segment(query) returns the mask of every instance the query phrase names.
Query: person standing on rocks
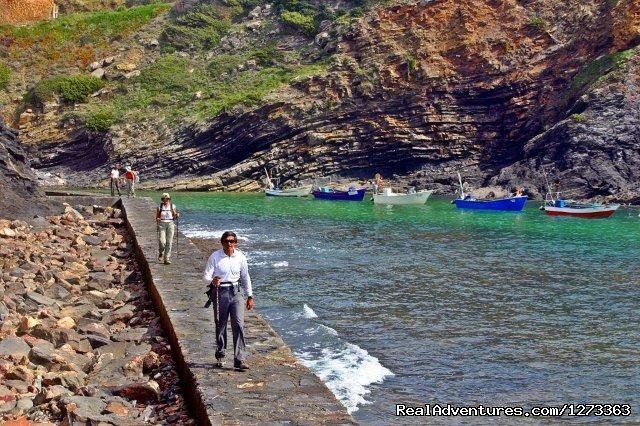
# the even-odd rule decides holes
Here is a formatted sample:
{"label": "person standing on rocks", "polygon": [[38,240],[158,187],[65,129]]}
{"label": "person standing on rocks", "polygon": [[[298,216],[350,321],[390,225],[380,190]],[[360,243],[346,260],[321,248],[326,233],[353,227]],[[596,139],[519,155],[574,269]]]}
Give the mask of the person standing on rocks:
{"label": "person standing on rocks", "polygon": [[131,166],[126,166],[126,171],[124,175],[127,191],[127,197],[135,197],[135,184],[138,179],[138,175],[136,171],[132,170]]}
{"label": "person standing on rocks", "polygon": [[384,183],[382,177],[380,173],[376,173],[374,176],[374,194],[381,193],[382,193],[382,189],[384,185]]}
{"label": "person standing on rocks", "polygon": [[175,223],[179,217],[179,213],[176,208],[175,204],[171,203],[171,199],[169,193],[163,193],[161,199],[161,203],[158,208],[156,214],[156,218],[158,233],[159,254],[158,261],[164,261],[164,264],[169,264],[171,263],[170,259],[173,239],[175,231]]}
{"label": "person standing on rocks", "polygon": [[111,196],[115,196],[115,192],[114,189],[116,189],[118,193],[118,196],[121,196],[121,194],[119,186],[120,174],[119,169],[119,165],[115,164],[112,168],[110,174],[110,184]]}
{"label": "person standing on rocks", "polygon": [[[221,238],[222,249],[213,252],[207,262],[204,272],[203,278],[206,283],[212,287],[212,296],[214,307],[216,331],[216,367],[222,367],[222,360],[225,356],[226,342],[226,328],[229,315],[230,315],[234,348],[234,368],[239,371],[244,371],[249,368],[246,362],[247,354],[244,335],[244,311],[253,309],[254,305],[251,280],[249,274],[246,256],[237,247],[237,235],[232,231],[225,231]],[[242,294],[239,282],[247,296],[246,303]]]}

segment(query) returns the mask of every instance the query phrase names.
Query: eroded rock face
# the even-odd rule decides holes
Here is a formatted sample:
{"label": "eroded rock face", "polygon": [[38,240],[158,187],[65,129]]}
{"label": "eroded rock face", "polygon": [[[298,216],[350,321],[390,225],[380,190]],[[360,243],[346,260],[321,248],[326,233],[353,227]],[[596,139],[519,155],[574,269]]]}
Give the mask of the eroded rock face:
{"label": "eroded rock face", "polygon": [[[598,76],[580,84],[582,71],[600,57],[638,44],[640,34],[637,2],[621,1],[615,6],[594,1],[562,5],[546,1],[506,2],[485,1],[455,2],[446,0],[424,4],[399,5],[377,11],[374,15],[343,32],[340,47],[342,65],[325,77],[315,77],[296,84],[285,102],[276,102],[241,116],[220,116],[206,128],[188,128],[176,136],[181,146],[189,150],[188,159],[172,153],[165,158],[178,168],[186,162],[213,176],[205,179],[185,179],[177,184],[178,188],[252,190],[262,172],[262,165],[275,166],[282,181],[309,179],[323,174],[370,178],[374,172],[403,175],[409,183],[447,189],[455,186],[457,169],[480,184],[500,184],[506,187],[525,186],[531,195],[545,190],[543,170],[580,188],[579,196],[590,197],[600,195],[630,201],[638,197],[638,174],[632,171],[638,149],[637,131],[638,55],[632,55],[629,64],[611,73],[613,68],[600,69]],[[601,82],[591,87],[592,82],[605,75]],[[588,35],[579,29],[590,27]]]}
{"label": "eroded rock face", "polygon": [[18,140],[16,132],[5,126],[4,122],[0,117],[0,186],[3,190],[2,210],[0,217],[13,219],[22,218],[30,218],[37,214],[41,215],[50,214],[57,210],[57,204],[47,202],[43,192],[37,183],[35,175],[30,168],[25,153]]}
{"label": "eroded rock face", "polygon": [[635,203],[640,202],[640,56],[636,55],[629,63],[626,69],[612,75],[608,82],[581,98],[578,111],[527,143],[524,147],[521,160],[506,168],[495,178],[494,183],[501,184],[515,180],[534,182],[533,188],[547,189],[547,183],[540,171],[546,171],[551,190],[568,191],[567,196],[577,198],[598,196],[607,199],[614,199]]}
{"label": "eroded rock face", "polygon": [[[178,189],[207,189],[256,190],[265,165],[274,170],[283,183],[328,175],[369,178],[376,172],[402,176],[410,183],[451,190],[456,185],[456,170],[482,184],[499,183],[506,186],[525,186],[531,194],[542,191],[541,165],[553,163],[580,188],[584,196],[611,195],[627,202],[637,196],[638,175],[627,171],[617,157],[632,158],[638,142],[633,136],[634,102],[637,54],[608,81],[612,68],[598,71],[601,83],[590,85],[599,78],[576,84],[576,76],[597,58],[640,44],[640,10],[636,0],[563,2],[544,0],[472,0],[468,1],[442,0],[396,5],[376,10],[357,23],[339,30],[335,42],[334,64],[328,74],[299,81],[271,95],[268,104],[248,112],[229,112],[218,116],[205,125],[195,125],[172,131],[152,123],[129,123],[124,134],[146,135],[136,144],[124,143],[132,138],[113,133],[100,143],[100,156],[93,157],[95,164],[83,164],[83,173],[74,172],[70,154],[52,154],[53,146],[45,148],[50,157],[40,155],[42,167],[68,169],[80,183],[86,178],[104,181],[108,161],[127,159],[135,163],[147,182],[161,179],[155,186],[172,186]],[[593,176],[584,175],[588,164],[578,159],[587,139],[593,143],[586,158],[596,153]],[[573,114],[583,114],[594,119],[567,122]],[[181,1],[177,7],[189,8],[195,1]]]}

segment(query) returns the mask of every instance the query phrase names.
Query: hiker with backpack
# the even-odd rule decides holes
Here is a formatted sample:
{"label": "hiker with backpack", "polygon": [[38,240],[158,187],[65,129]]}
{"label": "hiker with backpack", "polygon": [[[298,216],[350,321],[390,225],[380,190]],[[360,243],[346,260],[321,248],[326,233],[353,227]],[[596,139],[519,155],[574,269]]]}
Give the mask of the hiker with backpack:
{"label": "hiker with backpack", "polygon": [[156,213],[156,218],[158,233],[158,238],[159,250],[158,261],[162,261],[166,264],[171,264],[170,260],[173,237],[175,233],[176,223],[180,215],[175,206],[171,201],[170,195],[167,193],[162,193],[161,202]]}
{"label": "hiker with backpack", "polygon": [[138,173],[132,170],[131,166],[126,166],[126,170],[124,174],[125,182],[127,190],[127,197],[135,197],[135,185],[139,180]]}

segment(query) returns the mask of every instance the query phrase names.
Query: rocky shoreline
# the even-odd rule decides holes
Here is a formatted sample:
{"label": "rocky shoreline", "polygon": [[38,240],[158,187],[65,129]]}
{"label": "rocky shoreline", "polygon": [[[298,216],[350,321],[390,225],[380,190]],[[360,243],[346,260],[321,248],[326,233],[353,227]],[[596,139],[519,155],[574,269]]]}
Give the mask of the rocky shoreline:
{"label": "rocky shoreline", "polygon": [[26,222],[0,219],[0,373],[0,419],[7,424],[25,424],[30,421],[46,424],[196,424],[187,409],[178,378],[169,342],[156,314],[133,256],[133,246],[120,210],[112,207],[67,205],[62,215],[36,218]]}

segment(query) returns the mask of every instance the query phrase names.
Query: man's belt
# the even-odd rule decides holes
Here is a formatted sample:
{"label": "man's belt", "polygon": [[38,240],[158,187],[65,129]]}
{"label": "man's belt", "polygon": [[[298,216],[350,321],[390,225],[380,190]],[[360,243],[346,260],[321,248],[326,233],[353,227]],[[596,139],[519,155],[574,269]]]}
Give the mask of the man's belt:
{"label": "man's belt", "polygon": [[[204,293],[206,294],[208,299],[204,306],[206,308],[208,308],[211,304],[213,302],[214,292],[213,290],[214,288],[213,284],[209,284],[207,291]],[[234,282],[226,281],[220,283],[219,287],[224,288],[228,288],[239,285],[238,284],[238,282]]]}

